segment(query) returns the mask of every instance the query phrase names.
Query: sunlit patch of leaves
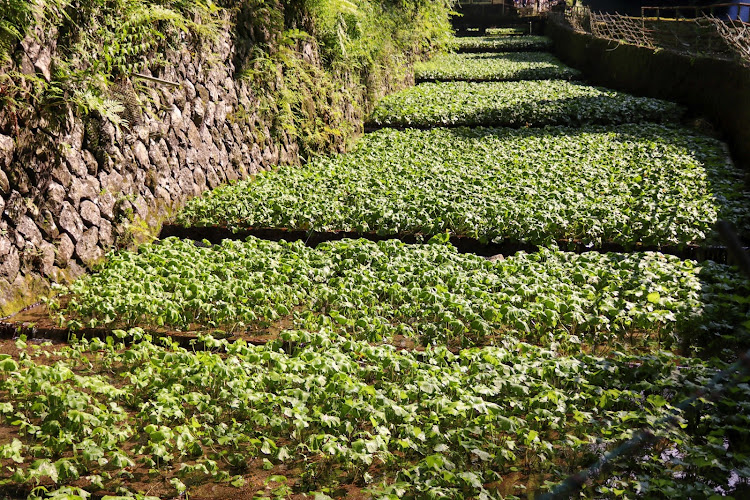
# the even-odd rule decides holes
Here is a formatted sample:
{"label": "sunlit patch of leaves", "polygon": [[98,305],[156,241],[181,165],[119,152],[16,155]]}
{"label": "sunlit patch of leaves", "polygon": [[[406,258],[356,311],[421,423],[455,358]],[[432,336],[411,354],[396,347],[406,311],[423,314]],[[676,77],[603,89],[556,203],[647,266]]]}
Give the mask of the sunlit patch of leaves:
{"label": "sunlit patch of leaves", "polygon": [[702,264],[657,253],[610,254],[588,253],[580,255],[548,249],[532,254],[520,253],[495,262],[470,254],[459,254],[450,244],[406,245],[394,239],[376,243],[365,240],[346,240],[321,244],[315,249],[296,243],[276,243],[249,237],[246,242],[226,240],[220,245],[201,247],[192,242],[170,238],[157,245],[143,245],[137,254],[125,251],[112,255],[101,271],[81,279],[68,288],[67,307],[60,313],[64,323],[81,326],[168,326],[182,329],[194,326],[240,329],[247,324],[266,325],[290,317],[295,328],[310,331],[326,328],[361,339],[377,341],[406,337],[424,345],[452,345],[465,346],[499,343],[510,336],[574,351],[600,346],[609,348],[655,346],[689,349],[715,343],[748,319],[748,283],[726,266],[710,263]]}
{"label": "sunlit patch of leaves", "polygon": [[580,72],[564,65],[551,54],[540,52],[519,52],[513,53],[439,54],[427,62],[415,64],[415,78],[419,80],[437,80],[444,81],[459,80],[482,81],[522,80],[561,79],[572,79],[580,77]]}
{"label": "sunlit patch of leaves", "polygon": [[528,36],[491,36],[465,37],[456,37],[453,41],[453,45],[459,50],[505,51],[533,51],[546,50],[552,47],[552,41],[548,37],[532,35]]}
{"label": "sunlit patch of leaves", "polygon": [[652,98],[634,96],[616,91],[574,83],[563,80],[541,80],[537,81],[503,82],[454,82],[424,83],[385,97],[380,101],[370,116],[369,121],[370,126],[408,126],[475,125],[522,126],[610,124],[641,122],[670,122],[678,120],[684,110],[677,104]]}
{"label": "sunlit patch of leaves", "polygon": [[314,160],[304,167],[280,167],[278,171],[258,175],[253,179],[222,187],[190,201],[177,218],[178,223],[189,226],[270,227],[325,231],[340,230],[386,234],[415,233],[431,236],[445,231],[486,241],[519,241],[543,245],[568,238],[590,246],[613,242],[631,249],[635,244],[660,245],[702,244],[717,241],[712,227],[720,217],[745,230],[749,227],[750,204],[743,188],[741,171],[731,166],[721,143],[683,128],[646,124],[603,127],[528,129],[485,129],[383,130],[363,136],[352,153]]}

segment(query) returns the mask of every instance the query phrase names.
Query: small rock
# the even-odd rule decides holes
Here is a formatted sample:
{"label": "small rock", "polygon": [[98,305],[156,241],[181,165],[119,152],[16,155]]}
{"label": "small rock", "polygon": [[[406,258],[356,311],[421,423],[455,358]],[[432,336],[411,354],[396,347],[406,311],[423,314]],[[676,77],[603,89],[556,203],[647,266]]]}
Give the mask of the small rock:
{"label": "small rock", "polygon": [[193,108],[192,119],[195,125],[199,127],[202,125],[206,112],[204,105],[201,99],[196,99],[193,104]]}
{"label": "small rock", "polygon": [[98,246],[99,238],[99,231],[97,227],[93,227],[84,232],[82,236],[76,245],[75,250],[78,257],[88,268],[92,268],[103,256],[103,250]]}
{"label": "small rock", "polygon": [[52,212],[59,213],[61,206],[65,199],[66,191],[64,187],[56,182],[50,181],[47,191],[46,201],[48,206]]}
{"label": "small rock", "polygon": [[40,246],[41,257],[40,270],[45,276],[51,276],[52,272],[53,272],[56,255],[56,251],[55,247],[51,243],[44,241]]}
{"label": "small rock", "polygon": [[70,203],[66,201],[63,203],[63,207],[58,222],[59,226],[69,234],[73,241],[77,242],[81,239],[84,228],[83,222],[78,214]]}
{"label": "small rock", "polygon": [[219,178],[216,172],[213,168],[209,166],[206,172],[206,179],[210,188],[213,189],[217,187],[221,184],[221,180]]}
{"label": "small rock", "polygon": [[85,131],[84,123],[80,120],[76,120],[72,109],[69,109],[69,114],[67,118],[69,126],[69,132],[67,138],[64,140],[75,150],[81,150]]}
{"label": "small rock", "polygon": [[79,206],[82,199],[95,199],[98,197],[100,190],[100,183],[96,178],[87,176],[84,180],[78,179],[74,179],[67,197],[73,202],[74,206]]}
{"label": "small rock", "polygon": [[29,193],[33,185],[33,184],[26,170],[21,166],[23,165],[17,163],[15,168],[9,171],[12,180],[16,190],[25,195]]}
{"label": "small rock", "polygon": [[149,149],[149,157],[152,163],[156,166],[158,171],[163,172],[168,171],[169,167],[165,153],[164,153],[167,148],[165,143],[163,139],[158,143]]}
{"label": "small rock", "polygon": [[208,102],[210,98],[208,89],[200,82],[195,84],[195,89],[199,99],[200,99],[205,102]]}
{"label": "small rock", "polygon": [[504,256],[501,254],[497,254],[486,258],[491,262],[501,261],[505,260]]}
{"label": "small rock", "polygon": [[24,197],[17,191],[13,191],[6,201],[5,213],[13,224],[16,225],[20,223],[22,217],[28,213],[28,207]]}
{"label": "small rock", "polygon": [[118,135],[117,130],[112,122],[108,120],[103,120],[100,127],[100,134],[99,143],[102,145],[108,145],[113,143],[117,141],[117,137]]}
{"label": "small rock", "polygon": [[26,240],[32,243],[35,247],[39,247],[43,240],[42,235],[38,228],[31,218],[24,216],[16,226],[16,231],[22,235],[23,235]]}
{"label": "small rock", "polygon": [[232,168],[228,166],[226,169],[226,178],[230,181],[235,181],[239,179],[240,177],[239,173],[233,168]]}
{"label": "small rock", "polygon": [[8,168],[12,162],[15,149],[15,144],[12,138],[4,135],[0,134],[0,173],[3,175],[0,178],[0,192],[7,192],[9,188],[7,178],[2,171]]}
{"label": "small rock", "polygon": [[192,194],[193,176],[191,170],[187,168],[180,169],[177,179],[182,195],[182,196]]}
{"label": "small rock", "polygon": [[98,226],[100,222],[101,218],[100,211],[96,204],[89,200],[85,200],[81,202],[80,210],[80,214],[83,221],[89,226]]}
{"label": "small rock", "polygon": [[197,94],[195,87],[188,79],[183,81],[182,86],[185,92],[185,96],[188,100],[192,101],[196,98]]}
{"label": "small rock", "polygon": [[136,213],[136,215],[142,219],[146,219],[148,215],[148,205],[145,200],[142,196],[138,196],[133,203]]}
{"label": "small rock", "polygon": [[109,220],[113,220],[114,216],[114,208],[116,201],[115,197],[108,190],[99,195],[98,202],[98,207],[100,211],[100,215],[105,218]]}
{"label": "small rock", "polygon": [[86,274],[86,270],[75,261],[76,260],[71,259],[68,263],[68,276],[73,280],[85,274]]}
{"label": "small rock", "polygon": [[[169,94],[171,95],[173,104],[181,108],[184,106],[186,101],[185,92],[179,90]],[[179,68],[183,71],[180,71],[181,74],[184,74],[184,68]]]}
{"label": "small rock", "polygon": [[66,162],[68,166],[69,172],[78,177],[82,178],[86,176],[88,172],[80,152],[76,152],[70,151],[66,156]]}
{"label": "small rock", "polygon": [[17,276],[20,268],[20,258],[19,253],[16,247],[13,245],[7,255],[2,259],[0,259],[0,277],[5,278],[8,282],[13,282]]}
{"label": "small rock", "polygon": [[215,103],[214,108],[215,109],[214,114],[214,122],[217,126],[225,123],[227,114],[229,111],[229,106],[223,101]]}
{"label": "small rock", "polygon": [[181,109],[177,105],[173,104],[172,109],[170,115],[170,123],[172,127],[176,130],[181,130],[183,121]]}
{"label": "small rock", "polygon": [[123,184],[124,180],[121,174],[116,171],[113,171],[105,175],[104,174],[100,176],[101,180],[101,184],[102,188],[111,193],[118,193],[122,191]]}
{"label": "small rock", "polygon": [[168,204],[172,203],[171,202],[171,197],[168,191],[168,190],[161,186],[157,186],[154,191],[154,194],[157,200],[165,201]]}
{"label": "small rock", "polygon": [[75,249],[75,245],[71,239],[67,234],[63,234],[60,238],[57,249],[56,262],[58,266],[63,267],[67,267]]}
{"label": "small rock", "polygon": [[112,226],[110,222],[105,219],[102,219],[99,224],[99,241],[103,247],[107,248],[114,245],[114,239],[113,235]]}
{"label": "small rock", "polygon": [[149,97],[155,109],[158,110],[162,108],[161,101],[160,92],[153,88],[150,88],[148,92],[149,92]]}
{"label": "small rock", "polygon": [[0,236],[0,257],[2,257],[9,254],[10,251],[13,246],[13,244],[10,239],[6,236]]}
{"label": "small rock", "polygon": [[200,192],[206,189],[206,177],[202,170],[200,169],[196,169],[194,173],[195,184],[198,186]]}
{"label": "small rock", "polygon": [[64,165],[59,165],[52,169],[52,177],[58,182],[65,188],[69,188],[72,182],[72,176],[68,170]]}
{"label": "small rock", "polygon": [[59,235],[60,231],[55,222],[55,219],[51,211],[47,209],[44,209],[41,214],[42,215],[41,220],[38,220],[37,225],[46,236],[45,240],[56,239]]}
{"label": "small rock", "polygon": [[38,56],[42,48],[42,45],[37,37],[32,33],[28,33],[20,42],[21,48],[22,46],[24,52],[29,58],[34,59]]}
{"label": "small rock", "polygon": [[216,104],[212,102],[208,102],[205,107],[206,110],[203,122],[206,127],[212,128],[215,122],[216,108]]}
{"label": "small rock", "polygon": [[20,64],[19,64],[21,72],[25,74],[32,75],[35,73],[35,70],[33,62],[30,57],[28,57],[24,52],[20,56]]}
{"label": "small rock", "polygon": [[133,154],[138,162],[142,167],[146,167],[150,166],[148,150],[144,144],[139,139],[133,148]]}
{"label": "small rock", "polygon": [[87,168],[89,175],[96,176],[98,172],[99,165],[94,155],[88,150],[84,150],[82,153],[83,160]]}
{"label": "small rock", "polygon": [[47,82],[51,82],[51,77],[50,68],[52,61],[52,57],[49,49],[45,46],[38,56],[33,66],[40,72],[41,72]]}
{"label": "small rock", "polygon": [[142,126],[135,127],[137,137],[143,142],[147,142],[150,138],[151,130],[149,125],[140,125]]}

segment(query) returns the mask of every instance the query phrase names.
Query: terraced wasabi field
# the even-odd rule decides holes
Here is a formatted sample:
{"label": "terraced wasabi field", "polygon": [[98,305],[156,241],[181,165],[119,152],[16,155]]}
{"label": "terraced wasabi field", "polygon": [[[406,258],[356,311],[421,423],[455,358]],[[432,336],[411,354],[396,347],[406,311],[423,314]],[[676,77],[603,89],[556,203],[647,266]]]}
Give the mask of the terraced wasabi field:
{"label": "terraced wasabi field", "polygon": [[724,342],[734,334],[730,326],[748,321],[748,307],[740,298],[748,293],[750,285],[725,266],[709,263],[702,264],[652,252],[627,254],[571,253],[545,249],[533,254],[520,253],[495,262],[469,254],[458,254],[450,244],[406,245],[394,239],[377,243],[364,240],[347,240],[322,244],[312,250],[301,243],[270,242],[250,237],[245,242],[225,240],[220,246],[196,246],[194,242],[168,238],[160,244],[144,246],[139,253],[123,252],[113,256],[99,273],[75,282],[60,314],[65,320],[92,327],[107,326],[117,328],[170,326],[174,328],[234,332],[255,324],[266,329],[284,320],[289,326],[309,331],[327,328],[354,339],[395,344],[403,338],[421,345],[473,346],[504,343],[508,337],[578,352],[583,345],[593,348],[679,347],[687,351],[701,347],[700,332],[710,330]]}
{"label": "terraced wasabi field", "polygon": [[[583,469],[592,473],[580,490],[581,498],[746,498],[750,487],[750,380],[745,372],[720,373],[750,348],[750,281],[728,264],[693,260],[640,249],[721,245],[713,225],[726,219],[748,234],[748,194],[722,143],[683,124],[679,105],[559,80],[480,83],[435,81],[384,98],[369,119],[372,125],[392,125],[366,134],[351,152],[257,175],[191,200],[172,222],[197,234],[204,228],[346,231],[389,240],[345,239],[316,245],[248,237],[221,241],[163,238],[132,251],[112,252],[97,271],[60,290],[35,317],[41,323],[18,325],[24,336],[2,344],[0,355],[0,496],[56,499],[375,498],[391,499],[538,498]],[[552,61],[551,55],[442,55],[418,69],[436,79],[477,78],[480,61],[504,61],[484,69],[496,78],[510,61]],[[449,241],[458,236],[482,242],[533,242],[539,250],[487,257],[459,252]],[[524,36],[496,36],[457,42],[466,49],[548,48],[549,40]],[[623,252],[563,252],[557,245],[571,240],[590,248],[617,244]],[[42,322],[70,335],[66,344],[39,344]],[[622,445],[644,428],[647,444],[634,453],[620,453]],[[613,449],[619,451],[606,470],[587,469]],[[576,74],[555,61],[556,76]],[[405,234],[421,243],[404,244]]]}

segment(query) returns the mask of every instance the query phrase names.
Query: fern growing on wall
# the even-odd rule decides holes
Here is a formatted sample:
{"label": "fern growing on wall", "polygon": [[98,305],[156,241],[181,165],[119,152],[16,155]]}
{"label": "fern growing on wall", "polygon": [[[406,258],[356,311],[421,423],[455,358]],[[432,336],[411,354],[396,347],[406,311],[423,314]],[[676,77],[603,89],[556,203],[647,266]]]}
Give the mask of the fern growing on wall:
{"label": "fern growing on wall", "polygon": [[9,69],[2,72],[3,76],[0,82],[0,106],[15,114],[33,111],[55,110],[63,106],[70,105],[84,116],[93,113],[110,120],[117,126],[128,125],[120,115],[123,107],[109,89],[119,79],[127,78],[138,72],[164,64],[164,52],[167,47],[179,47],[187,37],[206,38],[215,36],[221,23],[221,9],[209,0],[193,2],[177,0],[1,0],[3,6],[0,10],[0,65],[9,68],[13,54],[20,41],[25,38],[40,44],[32,27],[43,33],[54,27],[57,33],[57,49],[51,65],[51,78],[41,79],[35,75]]}

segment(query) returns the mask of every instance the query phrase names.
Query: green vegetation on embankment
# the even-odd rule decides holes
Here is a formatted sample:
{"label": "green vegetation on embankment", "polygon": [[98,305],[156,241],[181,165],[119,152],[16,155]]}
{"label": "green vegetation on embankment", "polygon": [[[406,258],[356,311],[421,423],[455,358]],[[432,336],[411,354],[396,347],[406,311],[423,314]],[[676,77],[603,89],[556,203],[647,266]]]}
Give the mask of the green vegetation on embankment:
{"label": "green vegetation on embankment", "polygon": [[[0,15],[0,65],[8,70],[0,72],[0,107],[11,121],[39,112],[53,122],[64,120],[69,104],[80,115],[107,119],[119,127],[139,119],[137,101],[122,82],[138,74],[176,63],[169,55],[186,47],[198,51],[206,49],[224,29],[229,31],[235,48],[235,77],[249,82],[259,101],[256,111],[274,116],[271,133],[297,137],[303,155],[322,150],[358,125],[343,110],[352,105],[359,120],[377,95],[381,94],[390,83],[409,80],[406,73],[411,62],[448,43],[450,32],[448,17],[451,0],[388,1],[354,0],[232,0],[187,2],[180,0],[115,0],[104,2],[93,0],[4,0]],[[48,74],[22,71],[21,55],[18,42],[28,35],[33,43],[46,44],[52,55]],[[301,54],[304,44],[311,44],[317,55]],[[310,107],[305,96],[313,97],[315,105]]]}

